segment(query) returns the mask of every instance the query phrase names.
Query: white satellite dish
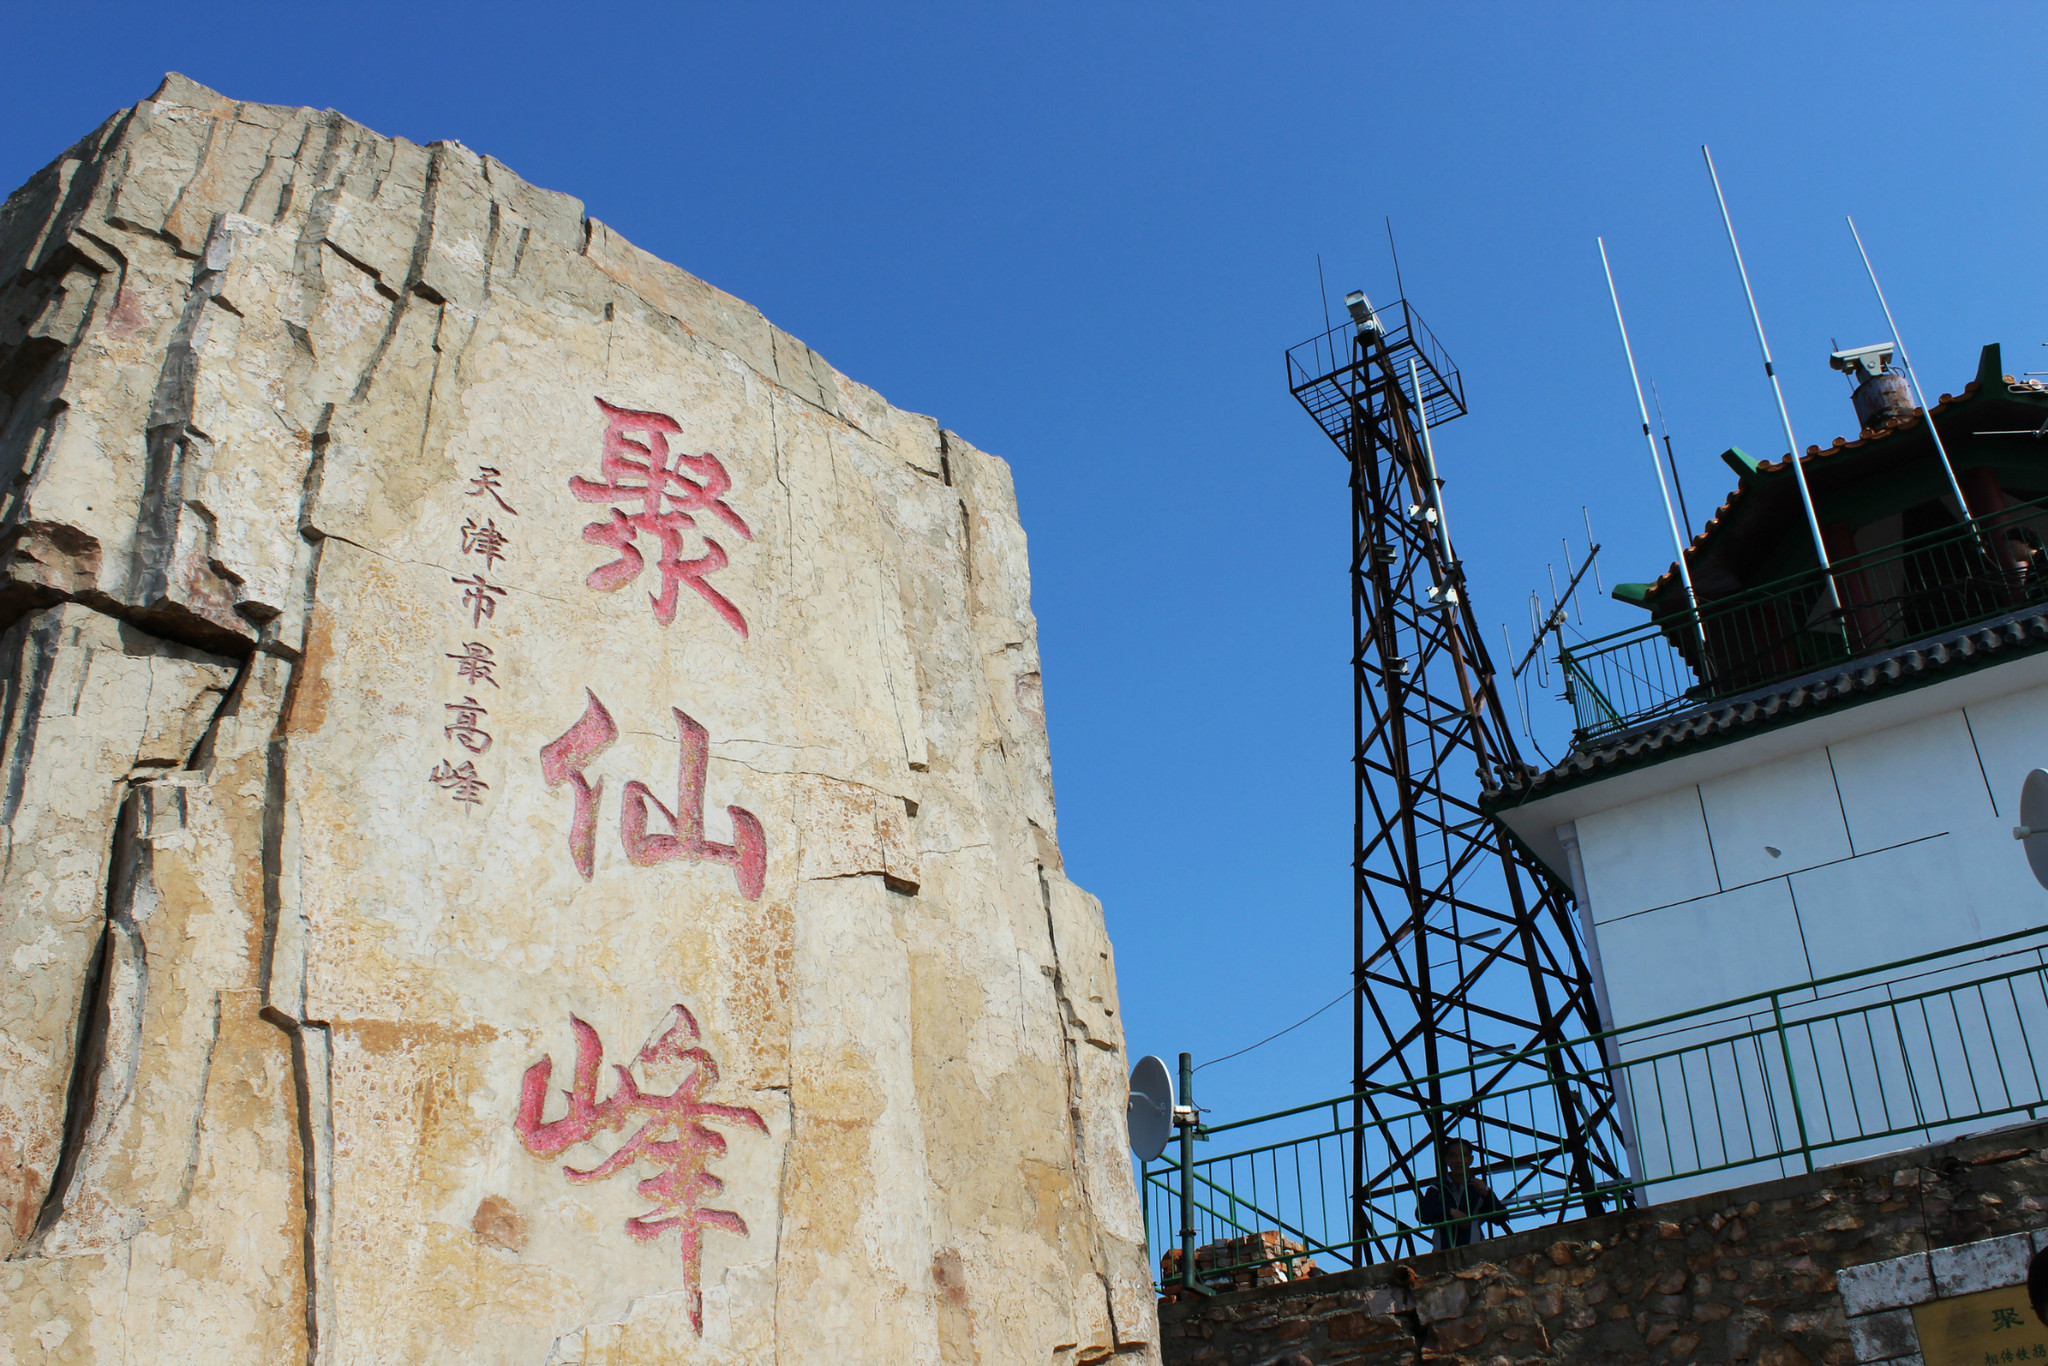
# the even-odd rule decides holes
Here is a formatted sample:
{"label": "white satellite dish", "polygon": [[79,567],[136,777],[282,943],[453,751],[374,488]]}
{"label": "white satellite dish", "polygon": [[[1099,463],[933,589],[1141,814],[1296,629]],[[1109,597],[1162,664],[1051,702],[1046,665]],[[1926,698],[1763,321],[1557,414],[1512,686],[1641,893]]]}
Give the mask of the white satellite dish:
{"label": "white satellite dish", "polygon": [[1139,1059],[1131,1074],[1127,1107],[1127,1125],[1131,1149],[1141,1161],[1152,1161],[1163,1152],[1173,1129],[1174,1087],[1172,1076],[1163,1060],[1152,1054]]}
{"label": "white satellite dish", "polygon": [[2020,805],[2020,825],[2014,827],[2014,838],[2023,842],[2027,858],[2034,877],[2044,888],[2048,888],[2048,770],[2036,768],[2029,773],[2023,783]]}

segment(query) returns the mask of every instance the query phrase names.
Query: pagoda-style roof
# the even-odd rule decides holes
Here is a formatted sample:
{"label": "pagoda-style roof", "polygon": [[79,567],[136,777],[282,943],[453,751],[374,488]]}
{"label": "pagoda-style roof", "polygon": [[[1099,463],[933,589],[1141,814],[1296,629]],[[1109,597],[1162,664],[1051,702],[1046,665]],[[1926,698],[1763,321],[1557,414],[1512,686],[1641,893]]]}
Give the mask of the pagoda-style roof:
{"label": "pagoda-style roof", "polygon": [[[1896,541],[1915,529],[1888,525],[1907,510],[1935,505],[1931,515],[1952,517],[1953,500],[1922,410],[1914,409],[1900,420],[1824,446],[1809,446],[1800,462],[1831,549],[1839,534],[1867,552],[1887,536]],[[1722,457],[1738,472],[1738,484],[1691,543],[1686,558],[1702,603],[1818,567],[1789,457],[1756,463],[1736,449]],[[1934,420],[1958,477],[1979,469],[1978,486],[1999,489],[2006,504],[2048,496],[2048,438],[1980,433],[2042,430],[2048,423],[2048,387],[2002,373],[2000,346],[1984,346],[1977,375],[1958,395],[1943,394],[1933,408]],[[1662,616],[1685,609],[1682,586],[1674,563],[1654,583],[1621,585],[1613,595]],[[1963,481],[1979,515],[1991,510],[1977,506],[1971,479]]]}

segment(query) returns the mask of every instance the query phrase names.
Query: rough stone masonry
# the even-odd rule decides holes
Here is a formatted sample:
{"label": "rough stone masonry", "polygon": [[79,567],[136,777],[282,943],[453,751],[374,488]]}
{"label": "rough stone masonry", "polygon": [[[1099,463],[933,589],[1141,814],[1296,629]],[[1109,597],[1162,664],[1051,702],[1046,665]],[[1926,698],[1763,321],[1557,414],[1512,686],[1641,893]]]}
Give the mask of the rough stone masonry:
{"label": "rough stone masonry", "polygon": [[1061,873],[1024,541],[1005,464],[848,379],[747,305],[632,246],[581,208],[460,145],[384,138],[333,112],[241,104],[172,75],[13,194],[0,219],[0,1253],[0,1363],[1073,1363],[1156,1359],[1156,1319],[1122,1124],[1126,1063],[1100,906]]}
{"label": "rough stone masonry", "polygon": [[[2026,1283],[2030,1259],[2048,1244],[2048,1123],[2031,1122],[1757,1184],[1523,1231],[1420,1257],[1210,1297],[1188,1295],[1160,1311],[1167,1366],[1610,1366],[1920,1366],[1959,1359],[1955,1344],[1920,1340],[1915,1315],[1934,1302]],[[1960,1354],[1969,1364],[2039,1360],[2007,1341],[2003,1352]]]}

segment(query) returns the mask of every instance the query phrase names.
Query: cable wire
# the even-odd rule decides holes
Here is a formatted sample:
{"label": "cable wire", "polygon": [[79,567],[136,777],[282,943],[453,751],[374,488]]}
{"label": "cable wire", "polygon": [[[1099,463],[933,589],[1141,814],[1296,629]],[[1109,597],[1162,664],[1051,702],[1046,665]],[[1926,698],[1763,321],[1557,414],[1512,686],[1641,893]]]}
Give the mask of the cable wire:
{"label": "cable wire", "polygon": [[1301,1020],[1266,1038],[1244,1048],[1200,1064],[1194,1070],[1198,1071],[1211,1065],[1232,1059],[1261,1047],[1308,1023],[1353,993],[1354,988],[1348,987],[1329,1002]]}

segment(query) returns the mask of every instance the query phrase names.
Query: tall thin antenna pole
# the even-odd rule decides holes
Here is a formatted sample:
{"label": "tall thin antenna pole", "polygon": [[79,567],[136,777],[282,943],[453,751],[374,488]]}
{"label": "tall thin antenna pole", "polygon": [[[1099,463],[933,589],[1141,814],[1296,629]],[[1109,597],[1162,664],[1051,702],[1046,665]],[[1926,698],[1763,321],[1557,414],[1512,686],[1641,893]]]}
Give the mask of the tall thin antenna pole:
{"label": "tall thin antenna pole", "polygon": [[1752,317],[1767,377],[1771,384],[1789,447],[1788,459],[1792,467],[1814,547],[1823,573],[1830,606],[1839,611],[1841,603],[1831,572],[1831,565],[1801,462],[1801,453],[1773,363],[1757,306],[1711,155],[1706,145],[1701,147],[1721,211],[1731,248]]}
{"label": "tall thin antenna pole", "polygon": [[1639,410],[1641,426],[1665,508],[1680,575],[1692,614],[1700,652],[1700,670],[1703,681],[1709,672],[1707,649],[1700,620],[1700,606],[1687,565],[1687,546],[1681,535],[1654,436],[1651,432],[1638,374],[1603,239],[1596,237],[1605,275]]}
{"label": "tall thin antenna pole", "polygon": [[1389,241],[1390,252],[1397,278],[1397,291],[1405,301],[1405,286],[1402,280],[1398,259],[1398,252],[1394,243],[1390,216],[1385,216],[1386,229]]}
{"label": "tall thin antenna pole", "polygon": [[1333,329],[1329,315],[1327,286],[1320,254],[1316,253],[1316,260],[1318,269],[1319,291],[1326,324],[1326,334]]}
{"label": "tall thin antenna pole", "polygon": [[1965,520],[1974,524],[1976,519],[1965,497],[1935,423],[1931,406],[1927,402],[1918,380],[1917,371],[1911,363],[1894,319],[1852,217],[1844,215],[1893,337],[1894,345],[1934,442],[1952,493],[1963,513]]}
{"label": "tall thin antenna pole", "polygon": [[1661,405],[1661,397],[1652,376],[1650,383],[1653,403],[1657,410],[1667,459],[1672,475],[1673,488],[1676,493],[1681,517],[1688,541],[1694,534],[1675,461],[1675,455],[1666,420]]}
{"label": "tall thin antenna pole", "polygon": [[1589,510],[1582,504],[1582,516],[1589,545],[1589,554],[1593,564],[1593,570],[1596,581],[1596,591],[1604,596],[1605,592],[1597,564],[1597,547],[1591,531]]}
{"label": "tall thin antenna pole", "polygon": [[1448,532],[1447,517],[1443,504],[1441,488],[1433,452],[1433,445],[1426,412],[1423,402],[1416,359],[1411,356],[1409,360],[1412,393],[1414,398],[1427,468],[1430,501],[1437,518],[1437,528],[1446,562],[1453,567],[1456,562]]}

